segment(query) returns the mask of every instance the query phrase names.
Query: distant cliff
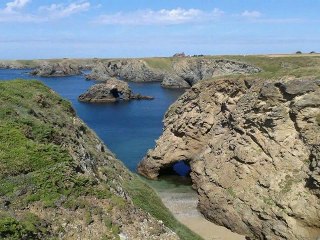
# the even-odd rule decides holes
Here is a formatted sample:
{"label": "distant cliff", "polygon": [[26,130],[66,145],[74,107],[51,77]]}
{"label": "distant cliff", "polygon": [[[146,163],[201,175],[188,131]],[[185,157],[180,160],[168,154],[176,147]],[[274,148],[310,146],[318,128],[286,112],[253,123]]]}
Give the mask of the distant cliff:
{"label": "distant cliff", "polygon": [[164,131],[153,150],[150,150],[139,166],[138,171],[143,175],[153,179],[178,161],[184,160],[190,163],[192,183],[199,196],[199,208],[206,217],[217,224],[223,225],[238,233],[257,239],[285,239],[316,240],[320,235],[320,80],[283,78],[282,80],[264,81],[250,77],[226,77],[214,80],[200,81],[184,94],[167,111],[164,122]]}
{"label": "distant cliff", "polygon": [[124,80],[138,82],[161,82],[162,87],[175,88],[189,88],[200,80],[207,79],[217,76],[235,74],[244,74],[257,73],[262,70],[249,64],[229,60],[192,57],[186,57],[184,58],[171,58],[129,59],[111,60],[97,63],[93,68],[91,73],[87,75],[87,79],[100,80],[106,80],[113,77],[117,77]]}
{"label": "distant cliff", "polygon": [[0,239],[7,239],[180,239],[201,239],[186,228],[178,223],[163,205],[155,193],[135,175],[129,172],[116,158],[90,129],[77,117],[69,102],[62,99],[51,90],[38,81],[17,81],[0,82]]}

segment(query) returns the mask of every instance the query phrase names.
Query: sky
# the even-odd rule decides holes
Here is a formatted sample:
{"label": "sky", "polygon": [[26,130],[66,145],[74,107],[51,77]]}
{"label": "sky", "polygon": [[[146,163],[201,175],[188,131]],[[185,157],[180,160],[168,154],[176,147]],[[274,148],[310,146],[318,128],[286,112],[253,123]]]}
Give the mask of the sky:
{"label": "sky", "polygon": [[103,0],[0,0],[0,59],[28,59],[51,58],[133,57],[171,56],[179,51],[190,55],[199,54],[211,55],[232,54],[252,54],[285,53],[320,51],[320,0]]}

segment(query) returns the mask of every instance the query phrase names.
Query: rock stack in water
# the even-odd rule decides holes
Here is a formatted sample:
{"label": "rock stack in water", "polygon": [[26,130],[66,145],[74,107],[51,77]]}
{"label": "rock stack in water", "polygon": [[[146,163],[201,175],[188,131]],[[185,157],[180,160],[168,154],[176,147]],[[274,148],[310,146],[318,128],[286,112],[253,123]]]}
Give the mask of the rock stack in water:
{"label": "rock stack in water", "polygon": [[199,196],[199,208],[204,215],[213,222],[225,226],[238,233],[249,236],[254,239],[284,239],[317,240],[320,236],[320,81],[300,79],[264,82],[247,78],[233,80],[226,78],[213,81],[202,81],[195,85],[174,104],[169,108],[164,121],[164,131],[153,150],[150,150],[138,167],[139,173],[151,179],[157,178],[161,170],[166,168],[183,159],[190,163],[193,185]]}
{"label": "rock stack in water", "polygon": [[86,93],[80,95],[78,99],[83,102],[104,103],[120,101],[127,101],[132,99],[143,100],[141,99],[151,100],[154,98],[150,96],[144,96],[140,94],[133,94],[130,88],[129,87],[128,83],[125,82],[114,78],[112,78],[104,82],[96,84],[89,88]]}

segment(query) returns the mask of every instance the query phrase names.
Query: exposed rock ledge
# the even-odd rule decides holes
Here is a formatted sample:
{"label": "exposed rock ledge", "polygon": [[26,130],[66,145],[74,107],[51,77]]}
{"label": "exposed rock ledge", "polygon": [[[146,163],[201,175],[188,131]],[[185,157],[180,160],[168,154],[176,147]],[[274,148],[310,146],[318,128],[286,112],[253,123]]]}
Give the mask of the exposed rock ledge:
{"label": "exposed rock ledge", "polygon": [[112,78],[102,83],[96,84],[89,88],[86,93],[80,95],[78,99],[83,102],[106,103],[111,102],[115,102],[120,100],[127,101],[133,99],[141,100],[143,99],[147,100],[151,100],[155,98],[148,96],[144,96],[140,94],[133,94],[127,83],[123,81]]}
{"label": "exposed rock ledge", "polygon": [[96,64],[91,73],[87,75],[87,79],[97,80],[101,80],[103,81],[112,77],[117,77],[126,81],[143,82],[149,82],[153,81],[160,82],[163,87],[172,88],[189,88],[197,82],[201,80],[211,78],[215,76],[234,74],[239,74],[256,73],[262,70],[248,64],[228,60],[204,58],[179,58],[172,60],[166,60],[170,63],[168,69],[154,68],[149,65],[146,60],[139,59],[112,60],[104,63],[101,62]]}
{"label": "exposed rock ledge", "polygon": [[203,81],[193,87],[171,106],[165,117],[163,134],[157,142],[155,149],[150,150],[138,168],[139,173],[151,179],[157,178],[161,169],[167,168],[179,160],[186,160],[190,162],[192,180],[199,197],[199,208],[206,217],[217,224],[223,225],[238,233],[257,239],[285,239],[314,240],[320,238],[320,80],[298,80],[271,82],[221,79],[214,81]]}
{"label": "exposed rock ledge", "polygon": [[66,62],[58,62],[60,63],[50,64],[45,64],[37,68],[29,73],[32,75],[44,77],[60,77],[67,76],[80,75],[82,74],[80,66]]}

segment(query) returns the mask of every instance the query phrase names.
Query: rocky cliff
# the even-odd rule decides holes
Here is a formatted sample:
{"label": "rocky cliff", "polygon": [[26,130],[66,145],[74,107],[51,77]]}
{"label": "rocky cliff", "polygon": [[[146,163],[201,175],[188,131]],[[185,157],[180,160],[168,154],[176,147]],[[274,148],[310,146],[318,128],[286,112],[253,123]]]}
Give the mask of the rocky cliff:
{"label": "rocky cliff", "polygon": [[[161,82],[162,87],[175,88],[188,88],[201,80],[211,78],[215,76],[235,74],[239,74],[256,73],[262,71],[258,68],[244,63],[227,60],[220,60],[208,58],[193,58],[189,57],[187,58],[180,58],[160,60],[154,59],[142,60],[144,59],[137,59],[115,60],[97,63],[90,74],[86,75],[88,79],[99,80],[105,80],[111,77],[117,77],[124,80],[138,82],[145,82],[156,81]],[[166,68],[164,68],[160,65],[165,63]],[[148,61],[154,64],[148,63]]]}
{"label": "rocky cliff", "polygon": [[62,62],[54,63],[45,63],[39,67],[30,72],[31,76],[32,75],[44,77],[58,77],[69,76],[78,75],[82,74],[81,70],[82,68],[80,65],[76,64],[72,64],[67,61],[60,61]]}
{"label": "rocky cliff", "polygon": [[160,239],[196,239],[200,239],[186,228],[178,223],[163,205],[155,193],[135,175],[129,172],[116,158],[90,129],[77,117],[69,102],[62,99],[38,81],[10,81],[0,83],[0,239],[7,239]]}
{"label": "rocky cliff", "polygon": [[150,68],[145,61],[138,59],[125,59],[123,60],[113,60],[106,62],[100,62],[95,65],[91,73],[87,75],[87,79],[98,80],[106,80],[112,77],[117,77],[123,80],[131,81],[136,82],[151,82],[162,81],[163,77],[163,73],[159,70]]}
{"label": "rocky cliff", "polygon": [[285,239],[314,240],[320,238],[320,80],[288,79],[276,81],[262,81],[246,77],[233,78],[221,78],[214,81],[202,81],[195,85],[168,109],[164,122],[164,130],[154,149],[150,150],[137,169],[143,175],[153,179],[157,178],[161,171],[171,167],[176,162],[182,160],[189,162],[191,169],[191,177],[199,198],[199,208],[206,217],[217,224],[223,225],[238,233],[257,239]]}
{"label": "rocky cliff", "polygon": [[243,63],[222,59],[198,58],[183,58],[178,61],[173,62],[172,66],[174,70],[172,74],[167,74],[162,82],[162,86],[167,87],[175,88],[188,87],[192,86],[200,80],[209,79],[216,76],[236,74],[248,74],[257,73],[261,71],[259,68]]}

